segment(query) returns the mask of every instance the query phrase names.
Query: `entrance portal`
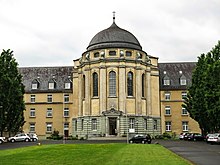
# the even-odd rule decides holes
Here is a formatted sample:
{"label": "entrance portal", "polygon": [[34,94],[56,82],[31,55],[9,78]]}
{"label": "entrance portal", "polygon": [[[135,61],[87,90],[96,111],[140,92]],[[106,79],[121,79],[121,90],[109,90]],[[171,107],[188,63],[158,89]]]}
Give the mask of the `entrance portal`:
{"label": "entrance portal", "polygon": [[109,135],[117,135],[117,128],[116,130],[117,126],[117,118],[109,118]]}

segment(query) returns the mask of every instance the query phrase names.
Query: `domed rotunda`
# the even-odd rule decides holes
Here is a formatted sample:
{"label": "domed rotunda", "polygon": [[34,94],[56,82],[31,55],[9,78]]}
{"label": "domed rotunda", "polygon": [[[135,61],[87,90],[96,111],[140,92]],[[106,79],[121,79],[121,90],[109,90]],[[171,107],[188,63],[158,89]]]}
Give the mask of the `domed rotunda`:
{"label": "domed rotunda", "polygon": [[149,55],[143,50],[141,45],[137,39],[132,33],[117,26],[115,22],[115,17],[113,17],[113,22],[110,27],[97,33],[91,40],[85,52],[83,53],[81,58],[74,60],[73,81],[73,93],[74,111],[76,115],[73,119],[73,131],[74,136],[78,135],[79,137],[88,138],[95,136],[130,136],[133,134],[147,134],[145,133],[157,134],[161,133],[160,125],[161,121],[160,117],[159,100],[159,83],[158,58]]}

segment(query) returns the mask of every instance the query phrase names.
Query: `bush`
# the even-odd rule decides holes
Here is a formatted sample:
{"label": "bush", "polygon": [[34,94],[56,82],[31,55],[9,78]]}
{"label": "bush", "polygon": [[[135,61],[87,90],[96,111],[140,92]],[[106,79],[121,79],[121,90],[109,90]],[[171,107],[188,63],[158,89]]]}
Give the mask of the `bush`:
{"label": "bush", "polygon": [[171,135],[169,133],[165,132],[164,131],[163,136],[164,138],[171,139]]}

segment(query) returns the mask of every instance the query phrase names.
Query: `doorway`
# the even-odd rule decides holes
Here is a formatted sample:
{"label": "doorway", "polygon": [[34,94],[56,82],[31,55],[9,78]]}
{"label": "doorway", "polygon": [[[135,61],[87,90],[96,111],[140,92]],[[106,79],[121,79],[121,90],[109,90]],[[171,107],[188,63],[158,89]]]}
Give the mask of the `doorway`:
{"label": "doorway", "polygon": [[117,118],[113,117],[115,118],[111,117],[113,118],[109,118],[109,135],[113,135],[117,136]]}

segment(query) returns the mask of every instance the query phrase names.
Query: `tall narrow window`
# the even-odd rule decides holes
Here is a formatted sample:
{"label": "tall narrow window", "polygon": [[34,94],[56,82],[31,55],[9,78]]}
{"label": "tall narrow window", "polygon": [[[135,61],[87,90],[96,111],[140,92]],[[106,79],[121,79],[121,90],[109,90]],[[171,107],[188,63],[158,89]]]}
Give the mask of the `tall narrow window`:
{"label": "tall narrow window", "polygon": [[130,129],[134,129],[134,125],[135,119],[134,118],[130,118],[129,121],[129,127]]}
{"label": "tall narrow window", "polygon": [[182,127],[183,131],[188,131],[188,121],[183,121],[182,123]]}
{"label": "tall narrow window", "polygon": [[171,131],[171,122],[170,121],[166,121],[165,123],[166,131]]}
{"label": "tall narrow window", "polygon": [[128,72],[127,77],[127,92],[128,96],[133,96],[133,73],[132,72]]}
{"label": "tall narrow window", "polygon": [[145,97],[145,74],[142,74],[142,97]]}
{"label": "tall narrow window", "polygon": [[109,96],[116,96],[116,73],[113,71],[112,70],[109,74]]}
{"label": "tall narrow window", "polygon": [[97,130],[97,119],[92,119],[92,130]]}
{"label": "tall narrow window", "polygon": [[31,103],[33,103],[35,102],[35,95],[31,95],[31,99],[30,97]]}
{"label": "tall narrow window", "polygon": [[47,108],[47,116],[45,117],[52,117],[52,108]]}
{"label": "tall narrow window", "polygon": [[52,123],[46,123],[46,132],[52,132]]}
{"label": "tall narrow window", "polygon": [[69,108],[64,108],[64,117],[69,117]]}
{"label": "tall narrow window", "polygon": [[157,130],[157,120],[155,119],[154,118],[153,125],[154,130]]}
{"label": "tall narrow window", "polygon": [[98,74],[97,73],[93,73],[93,96],[98,96]]}
{"label": "tall narrow window", "polygon": [[35,132],[35,123],[30,123],[30,129],[29,127],[30,132]]}
{"label": "tall narrow window", "polygon": [[31,108],[30,111],[30,117],[35,117],[35,108]]}
{"label": "tall narrow window", "polygon": [[82,98],[85,98],[85,75],[83,75],[83,82],[82,86],[83,84],[82,93]]}
{"label": "tall narrow window", "polygon": [[47,95],[47,101],[48,103],[52,103],[52,95]]}
{"label": "tall narrow window", "polygon": [[69,94],[64,94],[64,101],[65,103],[69,102]]}

